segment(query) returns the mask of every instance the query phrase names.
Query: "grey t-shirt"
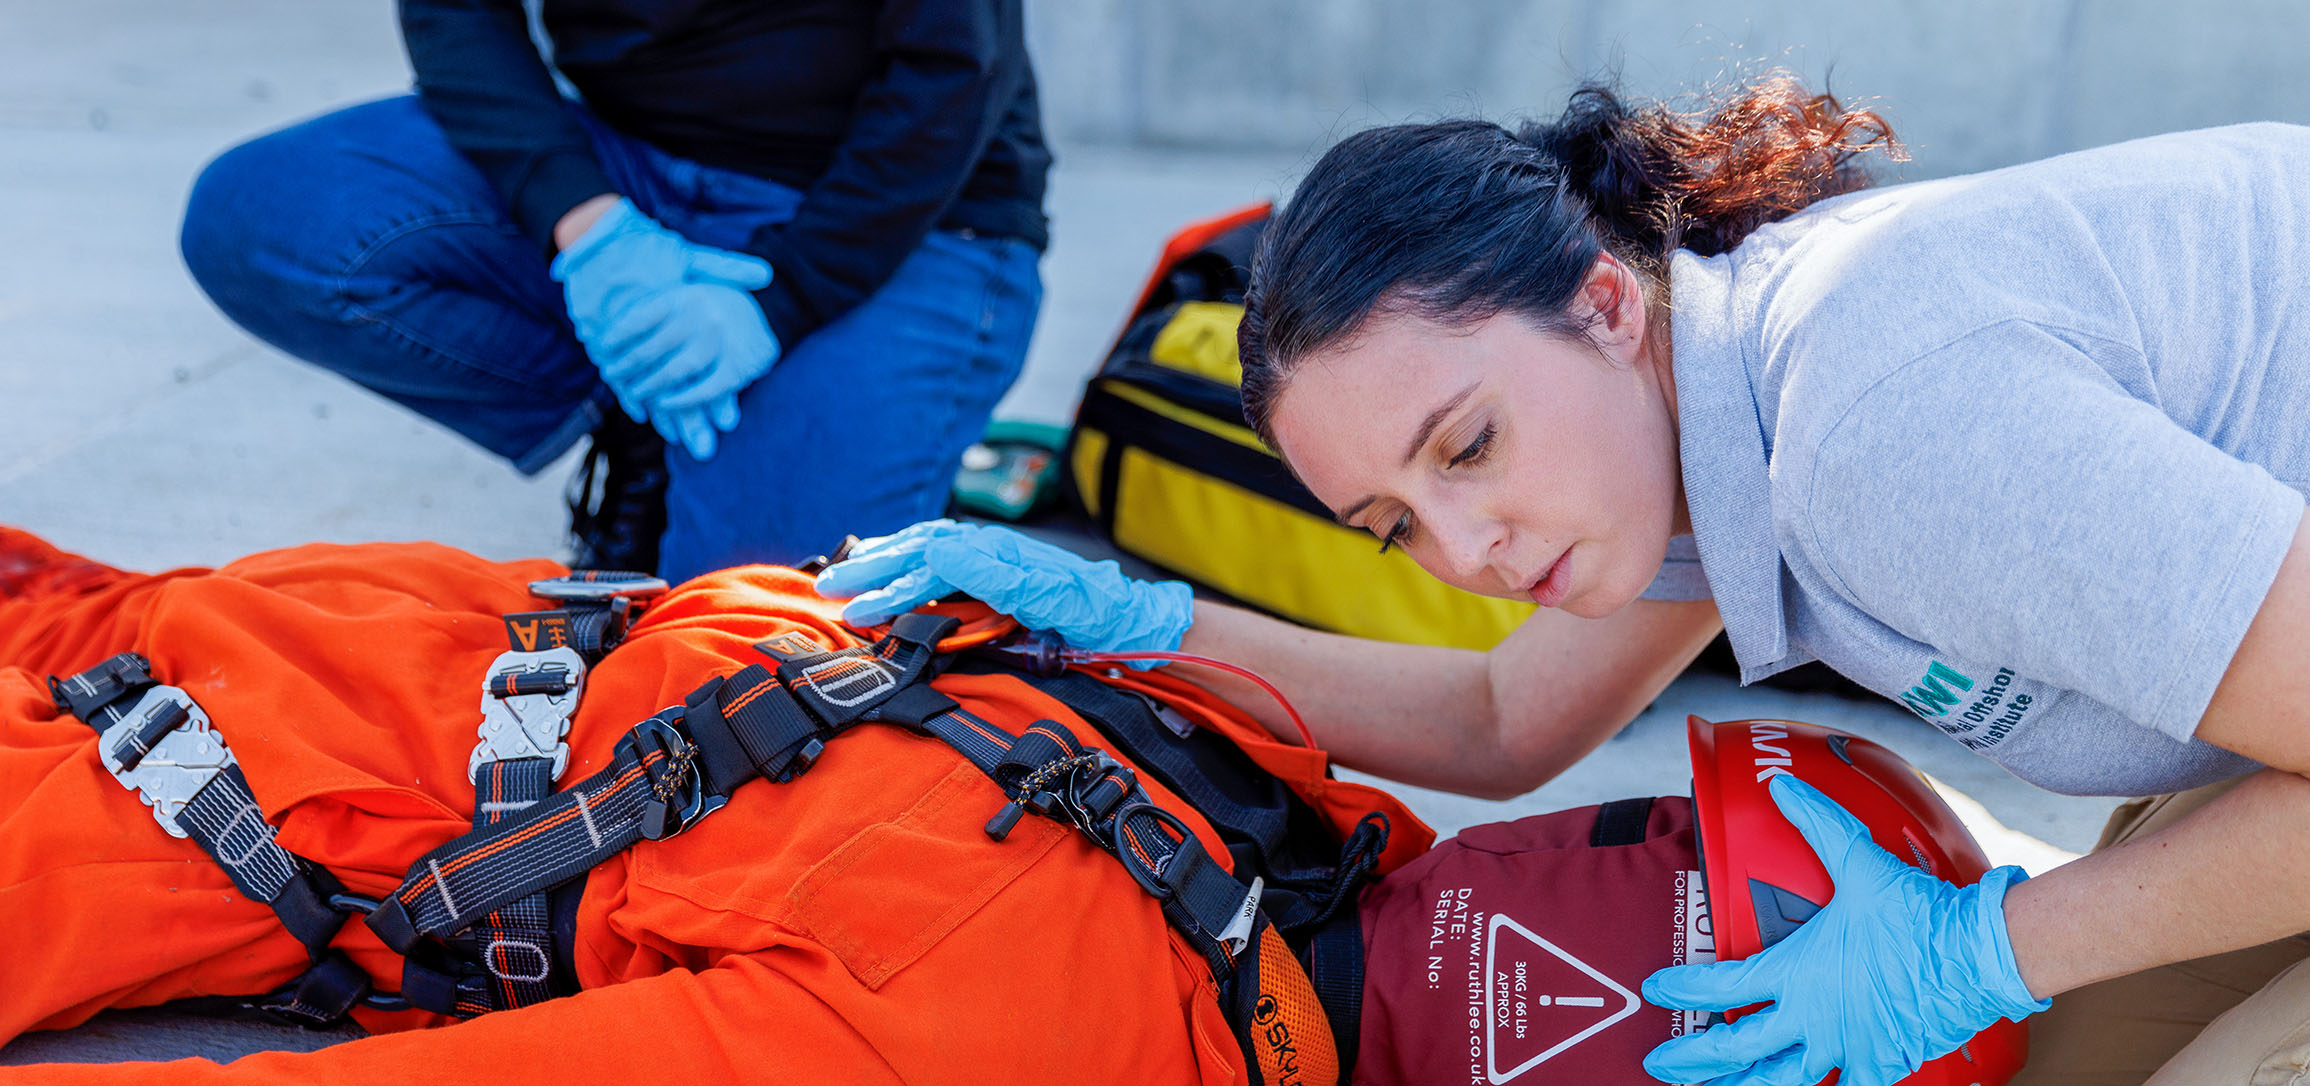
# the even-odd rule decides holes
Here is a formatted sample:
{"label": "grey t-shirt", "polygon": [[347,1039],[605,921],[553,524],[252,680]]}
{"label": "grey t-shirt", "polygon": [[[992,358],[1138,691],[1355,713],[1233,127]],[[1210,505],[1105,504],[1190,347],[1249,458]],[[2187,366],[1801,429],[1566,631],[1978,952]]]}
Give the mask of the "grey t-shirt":
{"label": "grey t-shirt", "polygon": [[[2143,794],[2195,786],[2251,770],[2255,763],[2192,739],[2200,718],[2290,546],[2310,479],[2310,128],[2250,125],[2147,139],[1978,175],[1851,193],[1759,231],[1728,255],[1673,257],[1671,291],[1681,449],[1697,554],[1747,682],[1817,658],[2039,786],[2076,794]],[[1677,597],[1675,555],[1649,595]]]}

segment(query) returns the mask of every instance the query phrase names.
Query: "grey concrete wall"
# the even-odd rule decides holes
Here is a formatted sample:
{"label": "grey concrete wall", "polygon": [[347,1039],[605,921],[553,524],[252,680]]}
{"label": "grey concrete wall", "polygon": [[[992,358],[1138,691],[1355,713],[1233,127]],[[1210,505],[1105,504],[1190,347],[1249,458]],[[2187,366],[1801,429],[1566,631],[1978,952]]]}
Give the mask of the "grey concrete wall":
{"label": "grey concrete wall", "polygon": [[2166,0],[1806,0],[1206,0],[1028,0],[1029,38],[1047,88],[1046,115],[1061,142],[1254,147],[1308,154],[1367,124],[1473,113],[1496,118],[1550,116],[1582,77],[1617,71],[1635,93],[1662,98],[1775,65],[1881,109],[1913,152],[1908,178],[1964,172],[2163,131],[2261,119],[2310,122],[2310,66],[2301,62],[2310,33],[2310,4],[2297,0],[2231,0],[2185,5]]}

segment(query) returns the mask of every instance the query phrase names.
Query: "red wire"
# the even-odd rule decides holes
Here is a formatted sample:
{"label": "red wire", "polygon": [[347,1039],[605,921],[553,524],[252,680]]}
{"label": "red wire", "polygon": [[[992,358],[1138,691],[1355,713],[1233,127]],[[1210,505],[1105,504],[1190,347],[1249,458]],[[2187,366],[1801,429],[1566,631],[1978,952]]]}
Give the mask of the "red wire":
{"label": "red wire", "polygon": [[1296,729],[1304,746],[1313,749],[1316,745],[1311,732],[1296,709],[1280,690],[1257,673],[1238,665],[1212,658],[1176,652],[1147,651],[1139,652],[1097,652],[1065,649],[1061,654],[1062,658],[1073,662],[1096,663],[1142,661],[1162,661],[1187,663],[1222,670],[1249,680],[1269,694],[1284,711]]}

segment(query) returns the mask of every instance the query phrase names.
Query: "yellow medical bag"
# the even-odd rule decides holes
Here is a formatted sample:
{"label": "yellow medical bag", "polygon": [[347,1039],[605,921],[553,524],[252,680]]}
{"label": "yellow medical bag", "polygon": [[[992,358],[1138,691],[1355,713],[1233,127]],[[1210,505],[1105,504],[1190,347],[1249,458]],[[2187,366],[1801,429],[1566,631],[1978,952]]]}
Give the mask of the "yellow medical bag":
{"label": "yellow medical bag", "polygon": [[1531,612],[1532,604],[1467,594],[1435,580],[1399,550],[1382,554],[1370,533],[1341,527],[1243,423],[1236,335],[1251,254],[1271,209],[1264,204],[1194,225],[1173,237],[1117,342],[1086,391],[1066,452],[1065,480],[1073,502],[1119,549],[1243,603],[1309,626],[1367,638],[1488,649]]}

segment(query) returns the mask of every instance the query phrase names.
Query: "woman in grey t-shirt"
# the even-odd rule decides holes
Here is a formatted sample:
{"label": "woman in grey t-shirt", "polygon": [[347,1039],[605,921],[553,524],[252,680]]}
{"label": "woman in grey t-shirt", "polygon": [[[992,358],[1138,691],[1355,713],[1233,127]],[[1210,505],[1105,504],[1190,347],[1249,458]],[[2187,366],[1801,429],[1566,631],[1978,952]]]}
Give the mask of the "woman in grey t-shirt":
{"label": "woman in grey t-shirt", "polygon": [[[1720,1010],[1770,1001],[1770,1010],[1663,1045],[1646,1066],[1667,1081],[1811,1084],[1836,1067],[1851,1086],[1891,1082],[1999,1018],[2032,1015],[2057,993],[2289,937],[2310,927],[2310,754],[2310,543],[2299,537],[2310,440],[2310,130],[2260,125],[2158,138],[1975,176],[1871,190],[1849,160],[1886,135],[1879,120],[1778,80],[1758,84],[1698,120],[1586,90],[1558,122],[1514,133],[1477,121],[1383,128],[1351,136],[1319,162],[1264,239],[1243,330],[1246,414],[1320,501],[1455,586],[1543,606],[1490,654],[1387,645],[1315,633],[1135,581],[993,531],[921,526],[828,573],[829,592],[861,595],[845,616],[868,621],[958,587],[1084,647],[1177,647],[1254,666],[1291,693],[1338,761],[1413,784],[1506,797],[1545,781],[1635,716],[1721,627],[1749,681],[1818,658],[2042,787],[2132,796],[2237,782],[2174,826],[2024,882],[2011,868],[1961,890],[1889,860],[1817,793],[1776,781],[1776,797],[1838,877],[1837,897],[1795,936],[1744,962],[1668,970],[1645,985],[1655,1003]],[[2207,1081],[2208,1059],[2237,1059],[2241,1081],[2310,1020],[2310,978],[2281,979],[2254,1001],[2262,1033],[2189,1046],[2153,1082]]]}

